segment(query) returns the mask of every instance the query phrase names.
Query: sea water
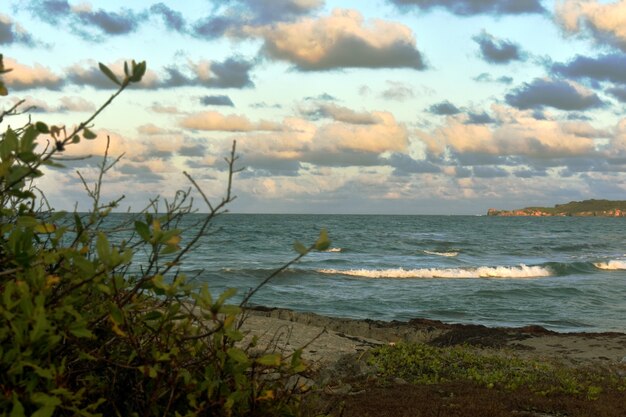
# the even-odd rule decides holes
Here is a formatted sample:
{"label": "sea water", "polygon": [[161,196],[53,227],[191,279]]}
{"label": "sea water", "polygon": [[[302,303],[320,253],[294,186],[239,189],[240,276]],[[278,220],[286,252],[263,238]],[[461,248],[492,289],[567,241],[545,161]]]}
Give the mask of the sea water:
{"label": "sea water", "polygon": [[307,245],[315,241],[321,228],[327,228],[332,241],[331,247],[323,252],[312,252],[272,280],[254,295],[252,304],[312,312],[332,316],[390,321],[425,318],[457,323],[472,323],[490,326],[511,326],[540,325],[559,332],[583,331],[590,332],[609,331],[626,332],[626,218],[442,216],[311,215],[279,215],[225,214],[216,219],[209,235],[203,237],[183,265],[189,276],[200,282],[206,282],[215,294],[232,287],[238,289],[239,299],[277,269],[297,255],[292,246],[297,239]]}

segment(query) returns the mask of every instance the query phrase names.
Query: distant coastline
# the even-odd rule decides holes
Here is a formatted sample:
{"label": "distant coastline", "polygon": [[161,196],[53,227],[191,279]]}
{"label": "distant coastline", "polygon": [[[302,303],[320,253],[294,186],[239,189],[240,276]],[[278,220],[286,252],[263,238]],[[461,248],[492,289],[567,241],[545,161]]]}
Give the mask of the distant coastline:
{"label": "distant coastline", "polygon": [[558,204],[553,207],[527,207],[522,209],[510,210],[500,210],[492,208],[488,209],[487,216],[503,216],[507,217],[520,216],[530,216],[535,217],[558,216],[597,217],[626,217],[626,201],[597,200],[592,199],[577,202],[575,201],[565,204]]}

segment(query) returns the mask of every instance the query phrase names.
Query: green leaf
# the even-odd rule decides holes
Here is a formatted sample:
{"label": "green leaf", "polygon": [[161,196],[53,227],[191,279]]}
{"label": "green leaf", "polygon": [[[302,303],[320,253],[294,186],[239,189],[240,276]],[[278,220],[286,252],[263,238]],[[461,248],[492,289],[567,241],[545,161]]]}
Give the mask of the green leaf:
{"label": "green leaf", "polygon": [[224,333],[226,337],[235,342],[238,342],[244,339],[244,334],[237,330],[228,329],[230,330],[225,330],[225,332]]}
{"label": "green leaf", "polygon": [[82,221],[78,213],[74,211],[73,215],[76,229],[76,233],[79,235],[83,233],[84,227]]}
{"label": "green leaf", "polygon": [[91,140],[96,138],[98,136],[94,132],[87,128],[84,128],[83,133],[83,137],[88,140]]}
{"label": "green leaf", "polygon": [[22,135],[19,146],[19,152],[31,152],[36,148],[35,140],[39,134],[35,126],[29,125]]}
{"label": "green leaf", "polygon": [[257,363],[266,366],[276,367],[280,366],[282,359],[280,354],[276,353],[271,353],[273,354],[267,354],[257,359],[256,360]]}
{"label": "green leaf", "polygon": [[156,311],[152,311],[143,316],[142,320],[158,320],[162,318],[163,317],[163,313],[155,310]]}
{"label": "green leaf", "polygon": [[65,165],[59,163],[54,161],[53,159],[44,160],[42,164],[48,166],[58,168],[65,168]]}
{"label": "green leaf", "polygon": [[69,327],[69,332],[76,337],[81,338],[90,338],[88,339],[94,338],[94,336],[92,332],[88,329],[87,328],[85,323],[73,322]]}
{"label": "green leaf", "polygon": [[216,303],[219,306],[223,305],[224,302],[228,299],[233,297],[237,293],[237,289],[235,288],[230,288],[226,290],[219,296],[219,297]]}
{"label": "green leaf", "polygon": [[59,398],[45,394],[45,393],[38,392],[33,394],[31,398],[35,403],[43,405],[42,407],[32,414],[32,417],[49,417],[53,414],[56,407],[61,404],[61,400]]}
{"label": "green leaf", "polygon": [[109,260],[111,251],[110,250],[109,242],[104,234],[100,232],[97,237],[96,244],[96,250],[99,257],[101,261],[105,262]]}
{"label": "green leaf", "polygon": [[34,217],[26,215],[27,216],[22,216],[18,217],[16,222],[18,226],[33,228],[39,224],[38,220]]}
{"label": "green leaf", "polygon": [[110,310],[110,317],[111,319],[114,323],[119,325],[124,323],[124,316],[122,310],[120,310],[117,306],[113,305]]}
{"label": "green leaf", "polygon": [[328,249],[330,246],[331,242],[329,238],[327,230],[325,228],[321,229],[319,237],[315,244],[315,249],[319,251],[323,251]]}
{"label": "green leaf", "polygon": [[24,407],[23,406],[19,400],[17,395],[14,391],[13,396],[13,407],[9,416],[10,417],[24,417],[26,416]]}
{"label": "green leaf", "polygon": [[224,305],[220,307],[219,312],[219,313],[227,315],[236,315],[240,313],[241,313],[241,308],[235,305]]}
{"label": "green leaf", "polygon": [[80,255],[78,255],[73,257],[73,261],[75,266],[86,276],[92,276],[95,272],[95,268],[93,263],[88,259]]}
{"label": "green leaf", "polygon": [[26,163],[29,163],[34,162],[38,160],[38,156],[32,152],[28,151],[26,152],[21,152],[17,155],[20,160]]}
{"label": "green leaf", "polygon": [[302,354],[302,348],[295,350],[292,356],[291,361],[291,368],[292,372],[297,373],[304,372],[307,368],[307,367],[303,362],[301,358]]}
{"label": "green leaf", "polygon": [[101,292],[105,294],[110,295],[112,294],[112,291],[107,285],[103,284],[96,284],[96,288]]}
{"label": "green leaf", "polygon": [[248,363],[249,359],[247,355],[242,349],[236,347],[232,347],[227,350],[227,352],[228,356],[232,359],[239,363]]}
{"label": "green leaf", "polygon": [[166,245],[159,251],[159,255],[163,255],[163,256],[175,253],[176,252],[180,249],[180,247],[176,245]]}
{"label": "green leaf", "polygon": [[35,127],[39,133],[47,134],[50,133],[49,127],[43,122],[39,121],[35,123]]}
{"label": "green leaf", "polygon": [[4,142],[8,148],[9,151],[13,152],[17,150],[18,146],[18,140],[16,132],[10,128],[8,128],[4,136]]}
{"label": "green leaf", "polygon": [[31,417],[51,417],[53,414],[56,407],[57,406],[51,405],[46,405],[40,408],[31,415]]}
{"label": "green leaf", "polygon": [[138,64],[137,64],[133,61],[132,75],[130,76],[129,80],[132,82],[137,82],[141,81],[142,78],[146,71],[146,63],[147,62],[143,61]]}
{"label": "green leaf", "polygon": [[50,234],[55,232],[57,228],[54,224],[42,223],[41,224],[37,224],[34,228],[34,232],[38,234]]}
{"label": "green leaf", "polygon": [[112,81],[116,84],[120,86],[122,85],[121,83],[112,71],[105,65],[101,63],[99,63],[99,67],[102,72]]}
{"label": "green leaf", "polygon": [[31,363],[24,363],[24,365],[32,368],[38,376],[50,380],[54,378],[54,377],[53,373],[51,369],[43,368],[35,364]]}
{"label": "green leaf", "polygon": [[308,253],[308,249],[300,242],[299,241],[295,241],[293,245],[294,250],[301,255],[305,255]]}

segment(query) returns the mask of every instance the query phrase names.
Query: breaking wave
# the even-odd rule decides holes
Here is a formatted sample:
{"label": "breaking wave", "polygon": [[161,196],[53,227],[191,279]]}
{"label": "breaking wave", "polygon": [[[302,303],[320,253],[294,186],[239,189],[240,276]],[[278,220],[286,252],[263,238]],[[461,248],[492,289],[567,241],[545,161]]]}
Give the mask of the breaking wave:
{"label": "breaking wave", "polygon": [[399,268],[378,270],[366,269],[336,270],[338,269],[321,269],[316,272],[327,274],[342,275],[369,278],[396,278],[400,279],[421,278],[531,278],[546,277],[555,275],[550,268],[542,266],[527,266],[522,264],[518,266],[508,266],[465,268],[432,268],[410,269]]}
{"label": "breaking wave", "polygon": [[330,248],[326,250],[324,251],[326,252],[341,252],[344,250],[341,248]]}
{"label": "breaking wave", "polygon": [[442,252],[425,250],[424,249],[423,253],[431,255],[433,255],[445,257],[455,257],[459,255],[459,253],[458,251],[454,251]]}
{"label": "breaking wave", "polygon": [[599,269],[606,270],[626,270],[626,261],[622,260],[611,260],[607,262],[600,262],[594,263],[594,266]]}

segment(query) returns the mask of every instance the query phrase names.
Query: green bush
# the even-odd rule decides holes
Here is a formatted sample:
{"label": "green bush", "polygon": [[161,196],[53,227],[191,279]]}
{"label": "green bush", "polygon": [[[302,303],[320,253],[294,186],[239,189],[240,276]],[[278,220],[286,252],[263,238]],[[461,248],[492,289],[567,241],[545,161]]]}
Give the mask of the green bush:
{"label": "green bush", "polygon": [[[227,161],[229,174],[224,198],[212,204],[188,173],[191,189],[179,191],[172,201],[151,200],[134,218],[111,216],[110,212],[120,201],[102,202],[100,192],[104,175],[118,161],[109,159],[108,148],[102,161],[98,181],[91,186],[80,176],[93,204],[89,213],[55,212],[35,183],[44,173],[42,167],[59,165],[58,155],[68,146],[96,138],[90,124],[127,86],[140,82],[147,64],[131,62],[121,79],[101,63],[100,70],[120,88],[89,118],[70,130],[36,121],[16,129],[6,128],[0,140],[0,415],[14,417],[30,415],[37,417],[74,415],[93,416],[297,415],[299,397],[285,386],[286,378],[305,369],[298,350],[291,358],[260,349],[255,338],[244,338],[241,328],[244,316],[242,310],[254,290],[238,305],[228,304],[235,292],[231,290],[214,298],[207,286],[192,285],[180,266],[214,219],[232,199],[231,183],[235,170],[235,144]],[[199,223],[183,231],[180,221],[193,211],[192,191],[199,193],[209,210]],[[311,250],[329,245],[324,232],[310,248],[296,243],[297,259]],[[0,122],[18,112],[19,104],[0,114]],[[111,233],[125,231],[129,238],[116,242]],[[0,54],[0,73],[8,71],[2,64]],[[5,85],[0,83],[0,93],[6,93]]]}

